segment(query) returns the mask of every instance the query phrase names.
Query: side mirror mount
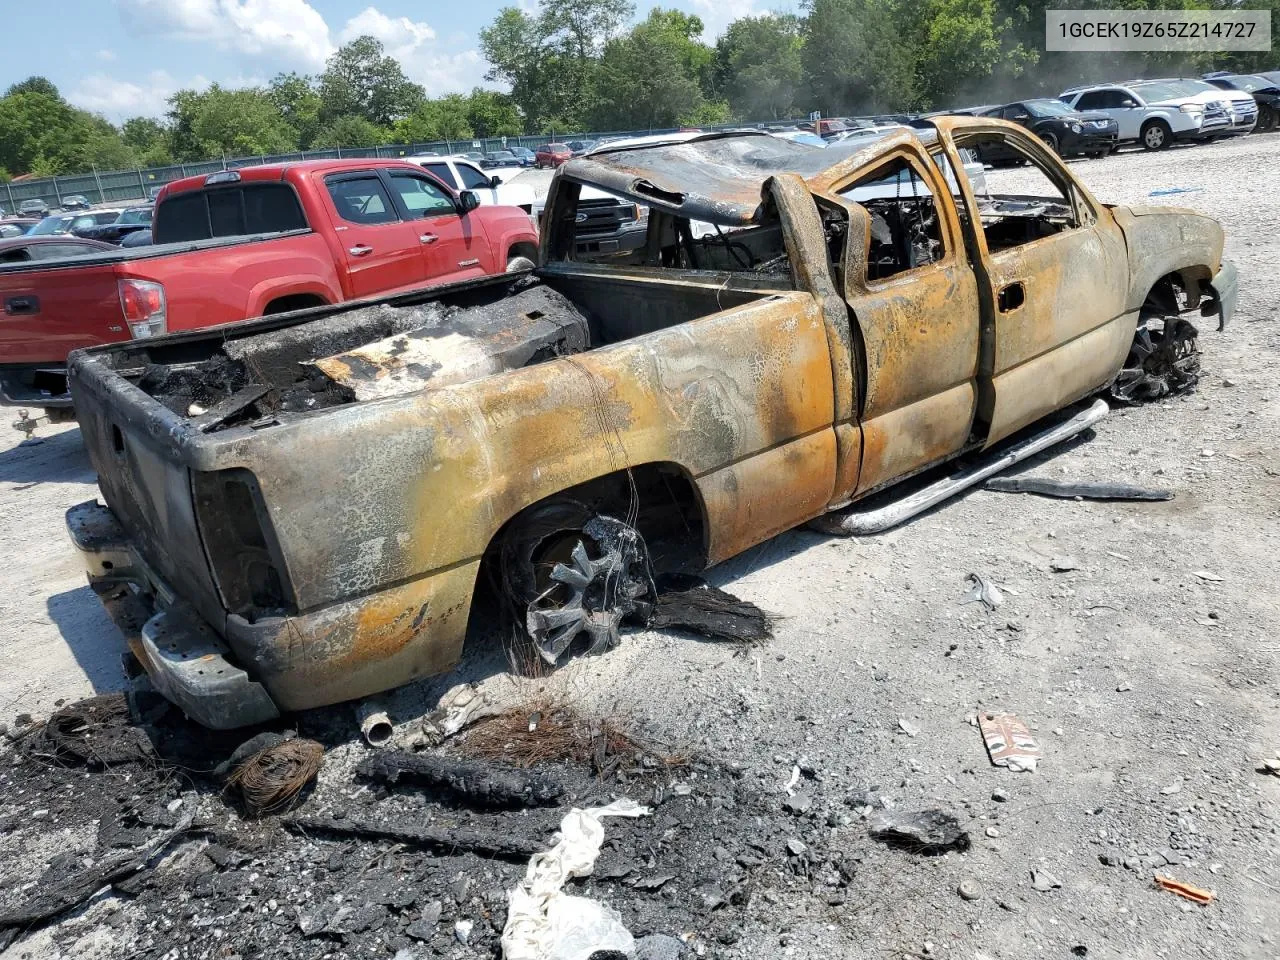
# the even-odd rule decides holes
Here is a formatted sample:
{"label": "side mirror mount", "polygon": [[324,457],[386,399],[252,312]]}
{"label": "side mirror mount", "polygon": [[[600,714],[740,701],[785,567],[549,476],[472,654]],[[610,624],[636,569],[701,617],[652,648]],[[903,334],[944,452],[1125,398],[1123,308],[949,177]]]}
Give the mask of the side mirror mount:
{"label": "side mirror mount", "polygon": [[492,188],[496,188],[502,184],[502,179],[497,175],[493,175],[490,179],[490,185]]}
{"label": "side mirror mount", "polygon": [[458,206],[460,215],[464,216],[480,206],[479,197],[472,190],[462,190],[458,196]]}

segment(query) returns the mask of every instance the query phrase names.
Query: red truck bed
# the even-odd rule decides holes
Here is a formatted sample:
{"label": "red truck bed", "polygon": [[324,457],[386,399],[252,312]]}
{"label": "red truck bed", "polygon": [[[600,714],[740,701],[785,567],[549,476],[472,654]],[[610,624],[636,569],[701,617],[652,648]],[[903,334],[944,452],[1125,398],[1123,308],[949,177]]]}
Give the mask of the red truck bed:
{"label": "red truck bed", "polygon": [[160,194],[152,228],[159,244],[70,258],[0,266],[0,401],[48,408],[71,405],[64,372],[67,354],[76,348],[233,322],[273,313],[411,290],[504,271],[513,258],[536,256],[537,234],[527,215],[515,207],[475,207],[474,197],[454,193],[415,164],[384,160],[315,161],[217,173],[170,183]]}

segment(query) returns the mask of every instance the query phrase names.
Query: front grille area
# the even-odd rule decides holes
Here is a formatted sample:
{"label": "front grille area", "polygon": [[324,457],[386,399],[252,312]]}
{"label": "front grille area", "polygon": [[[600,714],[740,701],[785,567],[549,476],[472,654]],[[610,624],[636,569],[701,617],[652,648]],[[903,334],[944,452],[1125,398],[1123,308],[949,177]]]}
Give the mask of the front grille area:
{"label": "front grille area", "polygon": [[616,233],[623,224],[632,222],[635,218],[633,205],[624,203],[613,199],[588,199],[579,201],[576,218],[576,236],[582,238],[595,235]]}

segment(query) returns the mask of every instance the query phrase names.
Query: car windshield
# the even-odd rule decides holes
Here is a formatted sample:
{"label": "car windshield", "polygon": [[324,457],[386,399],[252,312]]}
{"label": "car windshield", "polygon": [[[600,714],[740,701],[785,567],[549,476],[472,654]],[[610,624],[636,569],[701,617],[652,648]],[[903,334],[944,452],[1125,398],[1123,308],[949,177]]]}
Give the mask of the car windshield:
{"label": "car windshield", "polygon": [[1263,89],[1276,86],[1276,82],[1259,75],[1239,75],[1226,78],[1236,89],[1251,93]]}
{"label": "car windshield", "polygon": [[1172,80],[1136,83],[1131,86],[1147,101],[1160,101],[1176,99],[1192,96],[1205,92],[1216,92],[1217,88],[1205,82],[1193,80]]}
{"label": "car windshield", "polygon": [[45,218],[29,231],[29,235],[50,235],[65,232],[73,217],[67,216],[51,216]]}
{"label": "car windshield", "polygon": [[1061,101],[1048,99],[1025,100],[1024,105],[1034,117],[1047,117],[1071,115],[1076,111]]}
{"label": "car windshield", "polygon": [[151,222],[153,212],[152,208],[141,208],[122,211],[119,216],[114,222],[118,224],[145,224]]}
{"label": "car windshield", "polygon": [[493,159],[497,160],[504,159],[509,159],[514,157],[513,153],[509,151],[498,151],[489,154],[489,159]]}

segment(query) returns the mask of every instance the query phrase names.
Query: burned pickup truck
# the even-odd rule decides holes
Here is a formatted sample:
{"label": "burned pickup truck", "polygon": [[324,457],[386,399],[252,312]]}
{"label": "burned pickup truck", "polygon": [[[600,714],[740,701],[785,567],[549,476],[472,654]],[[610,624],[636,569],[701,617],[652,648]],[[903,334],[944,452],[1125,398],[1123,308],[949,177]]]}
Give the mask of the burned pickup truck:
{"label": "burned pickup truck", "polygon": [[[928,130],[901,130],[822,149],[755,134],[713,134],[676,144],[623,148],[569,161],[552,181],[537,270],[385,299],[308,309],[236,325],[78,351],[69,365],[76,408],[105,502],[73,507],[67,524],[98,589],[157,688],[202,724],[223,728],[370,694],[448,669],[459,660],[470,618],[503,604],[544,657],[615,641],[618,618],[652,600],[650,571],[702,569],[949,459],[985,450],[1065,406],[1103,390],[1134,400],[1188,387],[1198,372],[1195,316],[1230,317],[1236,285],[1217,222],[1188,210],[1104,206],[1034,136],[1001,121],[949,117]],[[579,197],[587,186],[648,207],[646,242],[632,252],[594,262],[575,241]],[[958,151],[994,141],[1028,160],[1007,192],[991,171],[986,194],[975,194]]]}

